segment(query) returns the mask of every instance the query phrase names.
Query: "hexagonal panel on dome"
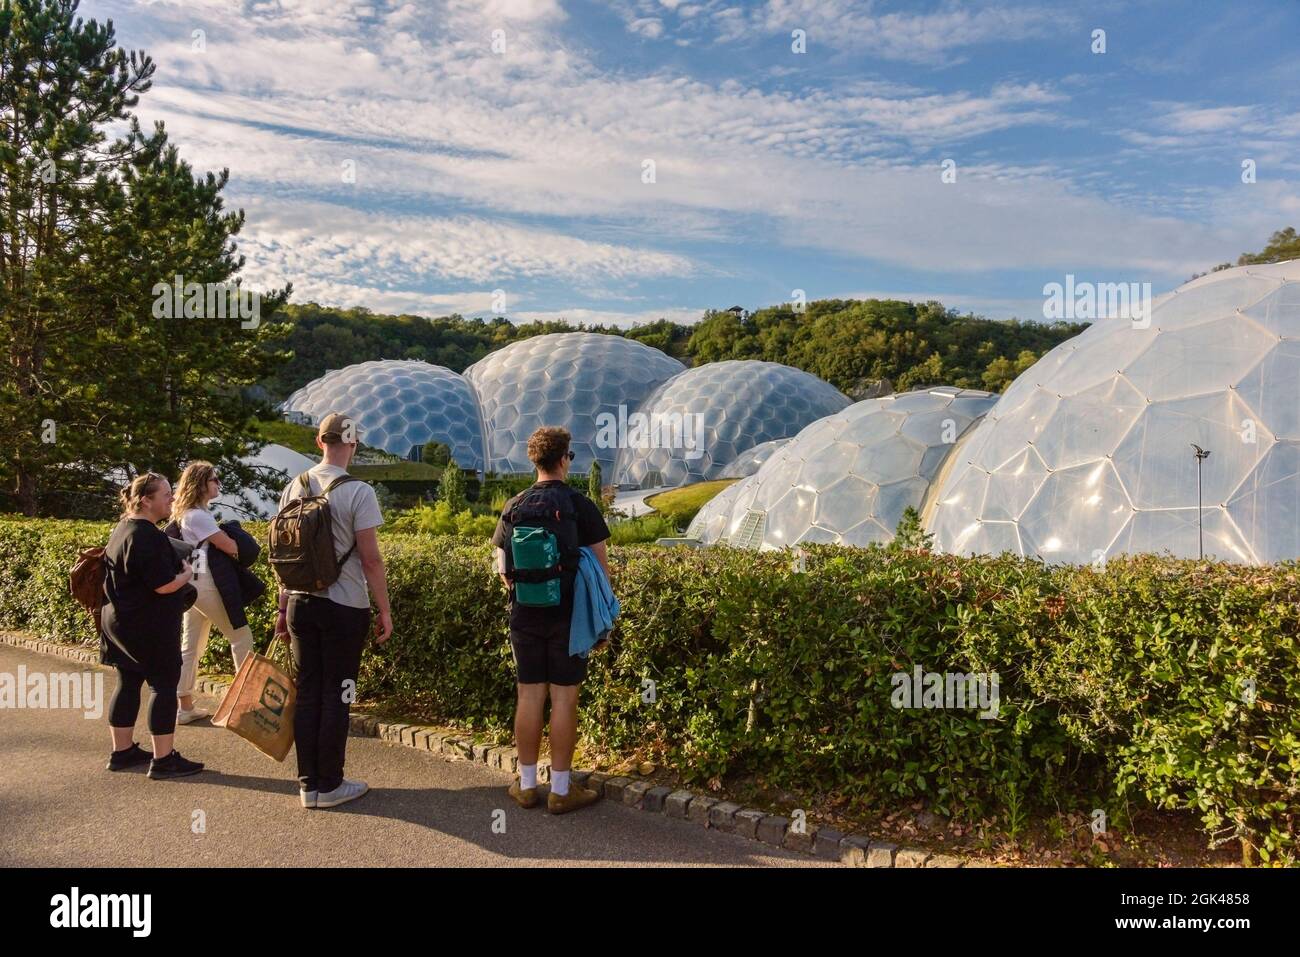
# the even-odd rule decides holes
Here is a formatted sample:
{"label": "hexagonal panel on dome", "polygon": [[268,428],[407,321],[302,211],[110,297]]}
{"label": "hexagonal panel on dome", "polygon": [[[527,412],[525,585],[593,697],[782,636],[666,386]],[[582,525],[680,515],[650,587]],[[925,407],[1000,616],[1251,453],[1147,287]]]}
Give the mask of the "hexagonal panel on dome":
{"label": "hexagonal panel on dome", "polygon": [[540,426],[562,426],[570,431],[576,456],[571,469],[575,474],[588,471],[593,460],[599,461],[607,482],[613,473],[619,447],[599,433],[599,426],[610,421],[624,421],[657,386],[685,369],[681,363],[655,348],[621,336],[582,332],[545,334],[509,344],[469,367],[464,374],[477,390],[487,431],[489,468],[500,473],[524,473],[534,470],[526,451],[528,437]]}
{"label": "hexagonal panel on dome", "polygon": [[[955,553],[995,553],[1007,549],[1056,561],[1084,563],[1119,552],[1170,552],[1181,557],[1196,557],[1203,537],[1206,554],[1239,561],[1275,561],[1300,557],[1300,345],[1300,262],[1230,269],[1199,278],[1155,302],[1147,329],[1122,321],[1100,322],[1058,347],[1019,377],[953,456],[925,515],[938,547]],[[1198,466],[1193,444],[1211,452]],[[1204,505],[1198,525],[1198,495]]]}
{"label": "hexagonal panel on dome", "polygon": [[[920,508],[946,454],[998,399],[991,393],[950,388],[936,388],[855,403],[812,424],[770,455],[754,474],[726,491],[735,491],[724,500],[707,503],[701,525],[714,539],[739,544],[735,538],[749,516],[763,516],[761,548],[779,548],[812,541],[859,546],[890,541],[907,507]],[[721,517],[729,508],[730,518]]]}
{"label": "hexagonal panel on dome", "polygon": [[1291,339],[1300,338],[1300,312],[1295,307],[1300,305],[1300,284],[1288,283],[1281,288],[1267,295],[1251,306],[1241,310],[1241,314],[1249,318],[1280,337]]}
{"label": "hexagonal panel on dome", "polygon": [[[1243,436],[1242,426],[1253,414],[1233,391],[1224,390],[1209,395],[1152,403],[1114,449],[1111,458],[1136,508],[1195,507],[1199,482],[1203,503],[1223,504],[1243,482],[1272,443],[1271,434],[1259,427]],[[1211,456],[1199,466],[1192,449],[1193,443],[1211,451]]]}
{"label": "hexagonal panel on dome", "polygon": [[1122,366],[1123,374],[1136,390],[1152,401],[1185,397],[1224,390],[1236,382],[1276,345],[1277,337],[1257,325],[1238,316],[1232,316],[1184,328],[1162,329],[1139,355]]}
{"label": "hexagonal panel on dome", "polygon": [[449,447],[452,457],[461,468],[481,470],[485,467],[484,430],[477,397],[470,383],[450,369],[417,360],[373,360],[331,371],[294,392],[281,406],[281,411],[301,413],[315,423],[332,410],[351,414],[362,431],[361,440],[366,444],[406,458],[428,441],[439,441]]}
{"label": "hexagonal panel on dome", "polygon": [[1300,554],[1300,442],[1276,442],[1227,503],[1228,515],[1259,561],[1268,563],[1289,560]]}
{"label": "hexagonal panel on dome", "polygon": [[850,400],[825,381],[801,370],[776,363],[753,360],[724,360],[688,369],[658,387],[637,410],[649,422],[680,422],[681,441],[630,443],[618,455],[617,483],[638,486],[648,479],[650,449],[669,446],[669,463],[661,468],[664,484],[677,485],[720,477],[721,470],[737,456],[765,442],[792,437],[815,420],[844,408]]}
{"label": "hexagonal panel on dome", "polygon": [[[1300,338],[1286,338],[1269,350],[1260,361],[1236,383],[1237,394],[1252,410],[1256,410],[1261,421],[1266,421],[1272,434],[1279,439],[1300,440],[1300,397],[1293,385],[1300,380]],[[1300,316],[1300,307],[1295,310]]]}
{"label": "hexagonal panel on dome", "polygon": [[1047,467],[1058,469],[1081,465],[1109,452],[1129,431],[1148,405],[1147,399],[1122,376],[1112,376],[1109,380],[1073,395],[1070,401],[1056,403],[1048,420],[1043,423],[1032,445]]}
{"label": "hexagonal panel on dome", "polygon": [[1103,459],[1092,463],[1056,471],[1046,477],[1017,519],[1021,532],[1036,544],[1039,553],[1049,558],[1061,551],[1077,553],[1087,541],[1102,541],[1108,546],[1132,515],[1133,509],[1109,461]]}

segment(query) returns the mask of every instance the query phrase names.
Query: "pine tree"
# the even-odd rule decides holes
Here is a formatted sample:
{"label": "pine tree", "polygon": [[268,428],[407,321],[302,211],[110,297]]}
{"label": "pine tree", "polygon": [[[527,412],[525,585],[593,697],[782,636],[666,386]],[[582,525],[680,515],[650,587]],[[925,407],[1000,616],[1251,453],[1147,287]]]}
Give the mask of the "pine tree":
{"label": "pine tree", "polygon": [[[228,175],[196,177],[169,146],[161,124],[145,135],[131,110],[150,87],[155,65],[144,53],[117,49],[112,24],[76,18],[77,0],[6,0],[0,8],[0,324],[5,336],[0,367],[0,418],[9,428],[0,449],[0,479],[24,514],[36,514],[53,490],[102,494],[105,474],[154,468],[172,475],[188,457],[201,454],[220,466],[229,487],[258,480],[235,456],[248,450],[252,410],[241,389],[265,376],[282,356],[272,349],[273,323],[242,329],[239,319],[215,319],[206,308],[198,316],[156,317],[157,286],[180,274],[186,282],[229,283],[243,264],[231,241],[242,225],[243,213],[224,213],[220,196]],[[288,295],[288,289],[261,298],[261,319],[268,319]],[[122,137],[109,143],[109,127],[122,126]]]}

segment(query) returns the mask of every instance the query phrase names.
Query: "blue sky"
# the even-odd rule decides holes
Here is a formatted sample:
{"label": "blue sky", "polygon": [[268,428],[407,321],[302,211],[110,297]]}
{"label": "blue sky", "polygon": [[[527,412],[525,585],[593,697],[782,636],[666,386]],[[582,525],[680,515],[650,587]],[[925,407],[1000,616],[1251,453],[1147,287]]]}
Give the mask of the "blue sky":
{"label": "blue sky", "polygon": [[[1065,278],[1152,283],[1156,293],[1263,243],[1274,229],[1300,224],[1299,4],[1292,2],[928,3],[684,0],[399,0],[366,5],[336,0],[84,0],[82,15],[115,21],[119,45],[153,55],[158,74],[137,110],[143,121],[163,120],[185,158],[201,170],[230,168],[229,203],[248,213],[239,244],[248,281],[270,287],[293,281],[295,298],[397,313],[489,315],[498,289],[510,317],[630,323],[663,317],[692,322],[706,307],[763,307],[804,291],[809,299],[882,295],[929,300],[992,316],[1042,317],[1042,285]],[[1254,160],[1257,182],[1243,184],[1241,163]],[[956,182],[942,182],[941,163],[956,163]],[[1092,53],[1095,29],[1105,30],[1105,53]],[[805,31],[806,53],[792,51],[794,30]],[[655,183],[642,182],[645,160],[655,163]]]}

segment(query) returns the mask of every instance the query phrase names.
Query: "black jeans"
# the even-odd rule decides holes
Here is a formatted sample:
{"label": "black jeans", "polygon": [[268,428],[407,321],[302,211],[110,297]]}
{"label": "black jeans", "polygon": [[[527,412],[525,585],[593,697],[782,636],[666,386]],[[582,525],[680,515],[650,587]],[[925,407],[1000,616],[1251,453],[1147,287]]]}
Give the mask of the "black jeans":
{"label": "black jeans", "polygon": [[342,605],[322,597],[295,594],[289,597],[287,621],[297,671],[294,727],[300,789],[324,792],[336,789],[342,783],[349,724],[350,701],[354,696],[361,655],[370,622],[370,611]]}
{"label": "black jeans", "polygon": [[118,685],[109,707],[109,722],[111,727],[134,727],[139,713],[142,685],[147,681],[153,693],[148,720],[150,733],[154,735],[174,734],[178,707],[177,689],[181,673],[181,660],[179,656],[175,659],[174,667],[164,667],[154,671],[147,672],[117,667]]}

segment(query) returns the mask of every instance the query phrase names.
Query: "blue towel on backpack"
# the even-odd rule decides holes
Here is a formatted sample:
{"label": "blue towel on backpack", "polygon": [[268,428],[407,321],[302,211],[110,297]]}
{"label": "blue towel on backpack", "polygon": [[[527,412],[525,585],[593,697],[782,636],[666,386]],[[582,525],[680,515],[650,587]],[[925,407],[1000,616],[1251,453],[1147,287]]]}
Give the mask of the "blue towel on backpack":
{"label": "blue towel on backpack", "polygon": [[580,550],[580,557],[575,585],[569,644],[569,654],[586,658],[597,643],[608,638],[616,618],[620,612],[620,605],[598,560],[590,547],[584,546]]}

